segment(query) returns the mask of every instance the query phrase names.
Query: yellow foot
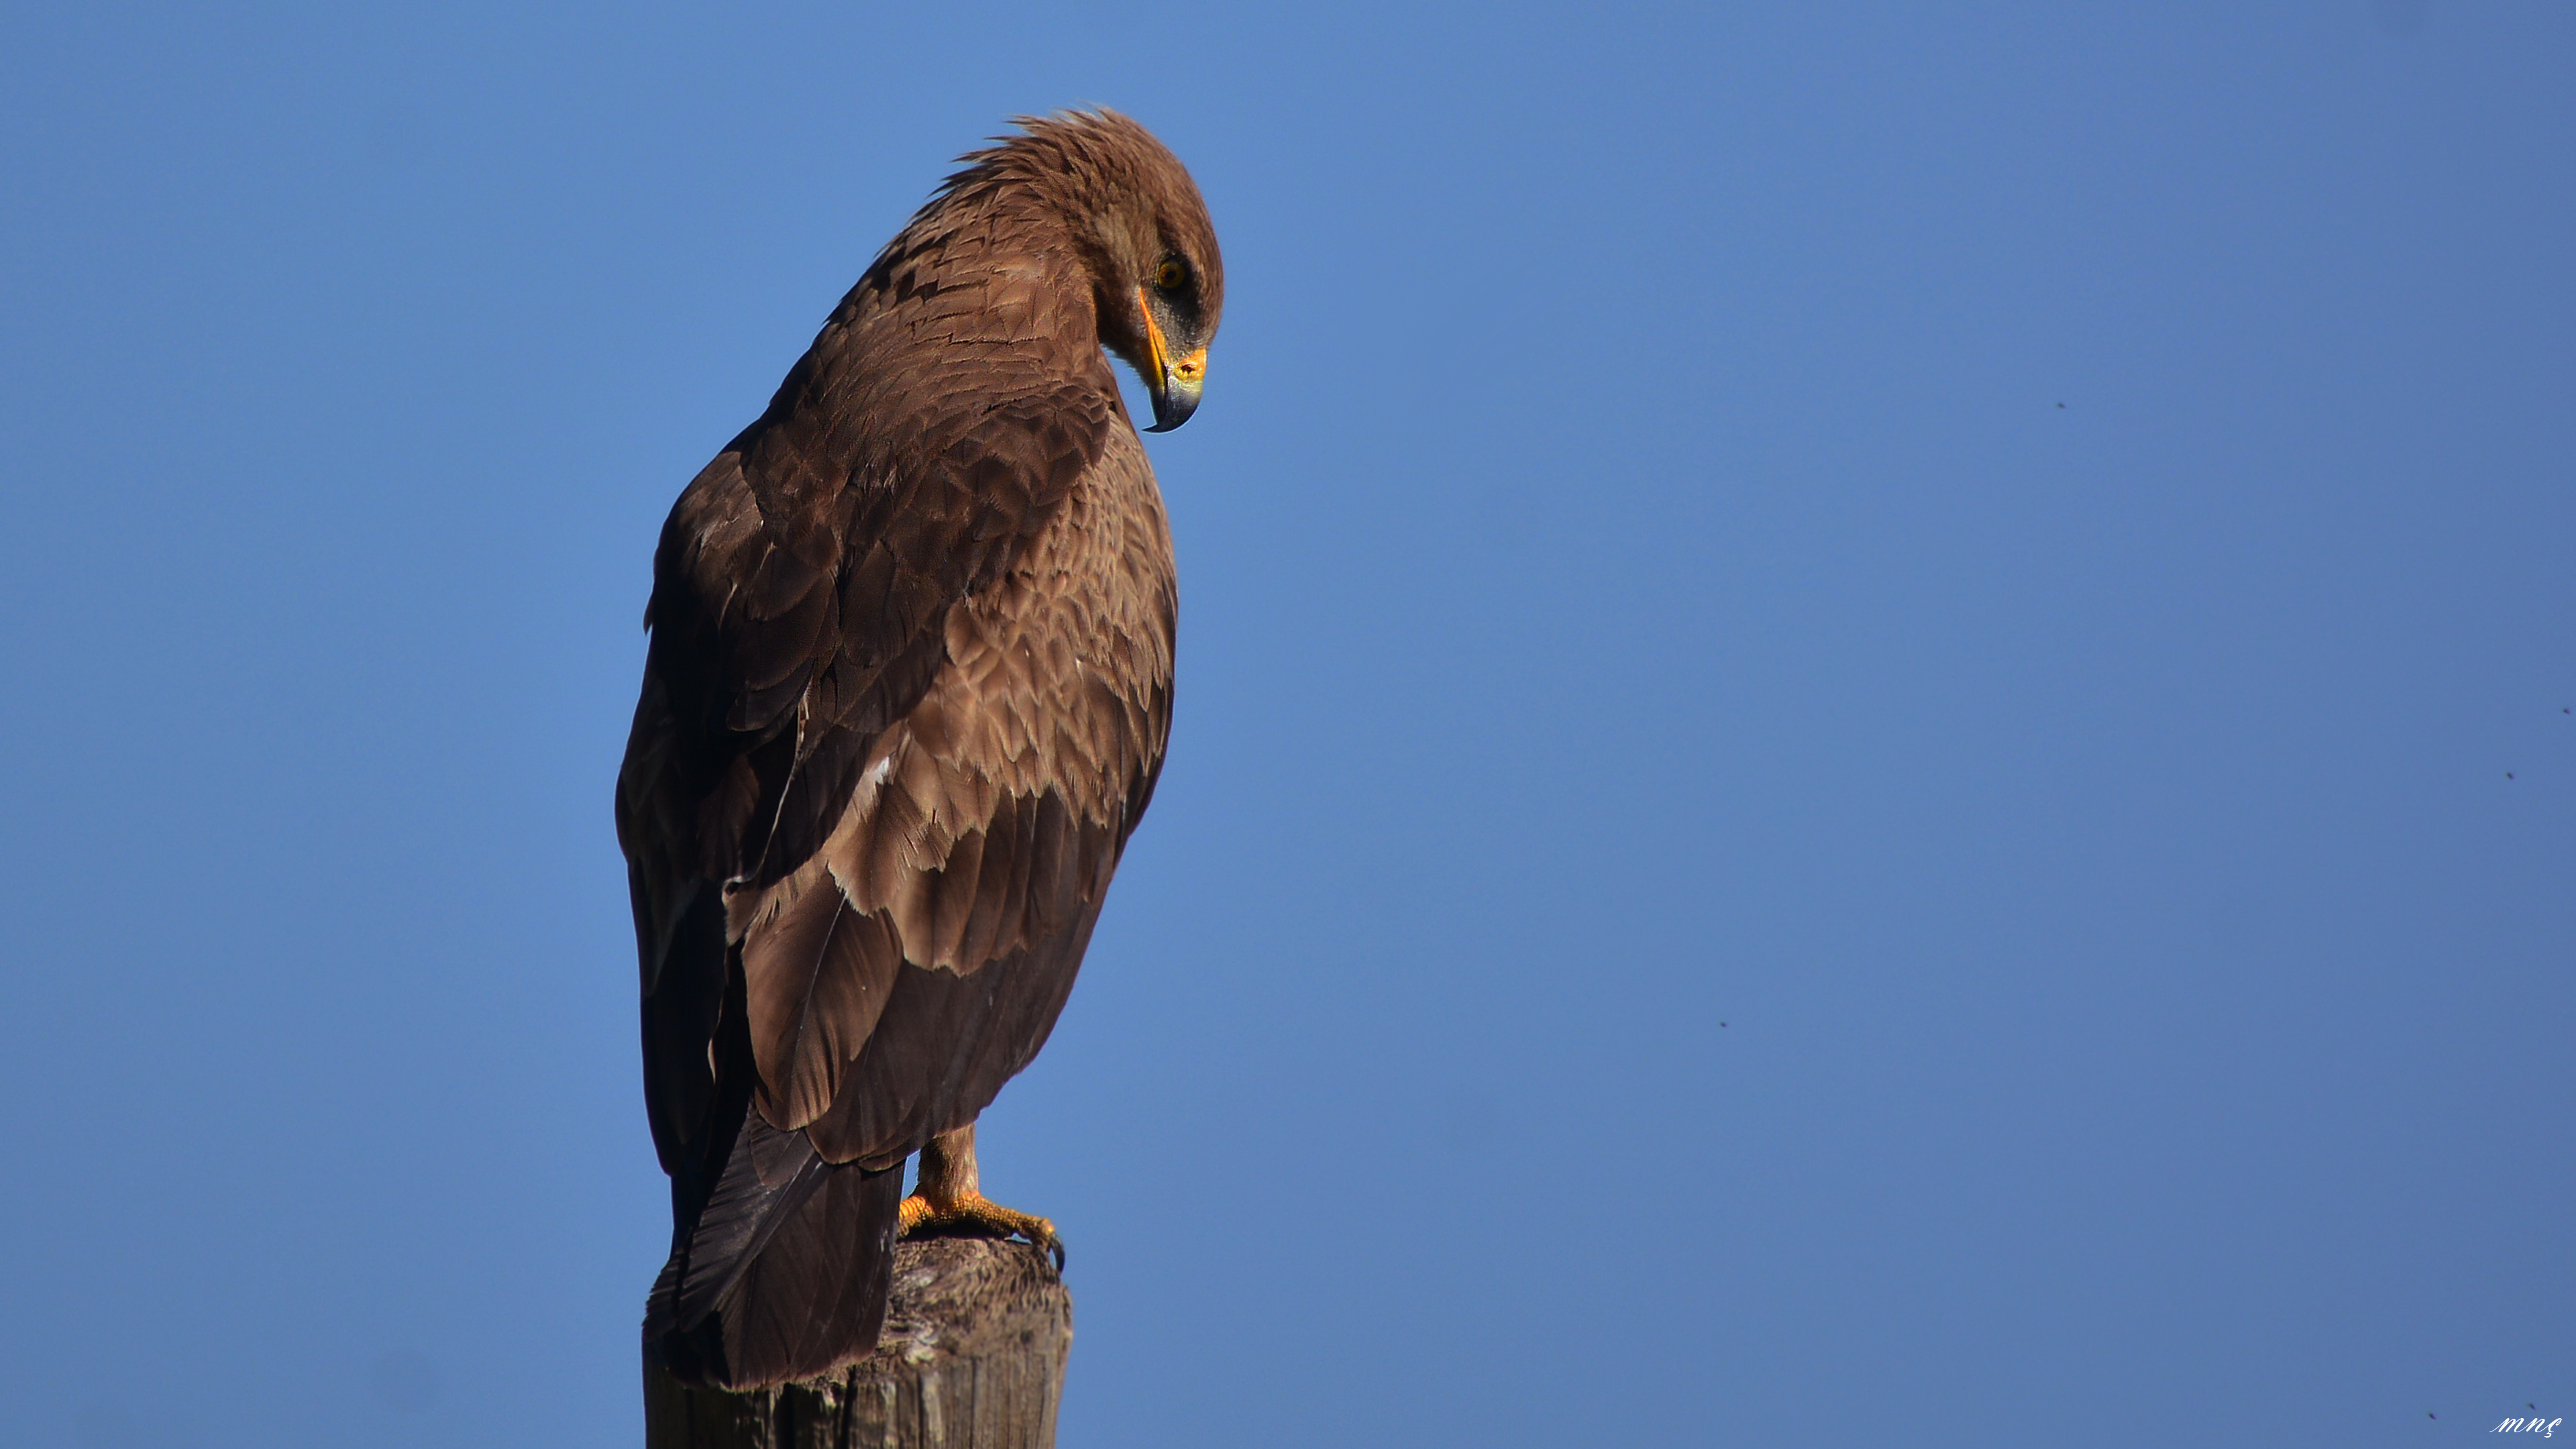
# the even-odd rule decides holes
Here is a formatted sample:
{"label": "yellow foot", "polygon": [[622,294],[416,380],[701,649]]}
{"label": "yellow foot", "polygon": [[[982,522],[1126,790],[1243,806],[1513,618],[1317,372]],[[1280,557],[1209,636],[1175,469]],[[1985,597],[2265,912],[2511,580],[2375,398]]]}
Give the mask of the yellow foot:
{"label": "yellow foot", "polygon": [[1065,1248],[1049,1219],[1016,1211],[973,1193],[939,1204],[917,1193],[904,1198],[899,1205],[900,1233],[905,1237],[949,1234],[1023,1238],[1048,1253],[1060,1273],[1067,1262]]}

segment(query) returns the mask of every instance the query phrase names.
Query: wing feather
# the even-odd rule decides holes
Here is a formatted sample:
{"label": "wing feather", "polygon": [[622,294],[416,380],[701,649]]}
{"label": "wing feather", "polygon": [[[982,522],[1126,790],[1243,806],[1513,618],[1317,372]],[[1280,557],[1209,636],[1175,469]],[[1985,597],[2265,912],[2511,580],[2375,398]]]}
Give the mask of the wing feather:
{"label": "wing feather", "polygon": [[885,1007],[902,954],[884,915],[859,912],[824,871],[816,870],[802,892],[759,929],[744,934],[740,949],[755,1058],[762,1082],[778,1085],[763,1104],[768,1118],[783,1130],[801,1127],[828,1108],[848,1062],[854,1059]]}
{"label": "wing feather", "polygon": [[[853,1127],[868,1120],[898,1134],[978,1110],[1019,1048],[984,1038],[1018,1008],[988,1020],[952,1003],[889,1015],[923,972],[962,982],[1010,959],[1014,995],[1060,1001],[1138,802],[1135,774],[1162,751],[1170,666],[1169,543],[1144,459],[1096,350],[1083,367],[1015,373],[955,349],[904,381],[845,363],[888,340],[883,319],[845,305],[762,417],[702,471],[674,509],[657,556],[647,688],[666,702],[650,729],[641,714],[621,790],[621,820],[632,816],[638,922],[669,938],[685,892],[723,895],[722,947],[693,936],[673,1009],[654,1040],[670,1102],[710,1102],[706,1005],[739,970],[758,1112],[782,1131],[813,1126],[853,1091],[892,1091],[893,1067],[854,1075],[889,1021],[922,1039],[877,1048],[919,1067],[947,1052],[967,1065],[934,1073],[904,1102],[840,1113],[827,1158],[881,1157],[899,1144]],[[1163,572],[1126,600],[1094,597],[1137,546],[1160,551]],[[656,1115],[657,1141],[706,1135]],[[1152,636],[1141,659],[1124,634]]]}

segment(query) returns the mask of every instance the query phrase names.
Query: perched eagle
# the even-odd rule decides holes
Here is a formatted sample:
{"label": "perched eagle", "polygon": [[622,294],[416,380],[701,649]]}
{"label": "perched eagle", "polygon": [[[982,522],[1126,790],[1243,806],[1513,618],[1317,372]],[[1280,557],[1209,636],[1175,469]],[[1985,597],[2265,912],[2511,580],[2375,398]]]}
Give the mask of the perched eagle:
{"label": "perched eagle", "polygon": [[[1179,426],[1196,407],[1224,292],[1216,237],[1196,185],[1173,155],[1132,119],[1102,111],[1035,120],[965,162],[875,259],[758,417],[687,486],[663,528],[655,560],[648,660],[615,801],[640,950],[645,1088],[652,1133],[673,1189],[674,1245],[646,1307],[646,1342],[683,1379],[738,1388],[816,1374],[871,1350],[882,1324],[896,1235],[924,1226],[1017,1234],[1061,1255],[1051,1223],[982,1198],[973,1148],[977,1115],[1043,1045],[1066,999],[1122,851],[1151,797],[1167,744],[1175,647],[1176,575],[1161,496],[1103,348],[1131,363],[1152,395],[1156,432]],[[919,1152],[917,1192],[901,1195],[905,1159]]]}

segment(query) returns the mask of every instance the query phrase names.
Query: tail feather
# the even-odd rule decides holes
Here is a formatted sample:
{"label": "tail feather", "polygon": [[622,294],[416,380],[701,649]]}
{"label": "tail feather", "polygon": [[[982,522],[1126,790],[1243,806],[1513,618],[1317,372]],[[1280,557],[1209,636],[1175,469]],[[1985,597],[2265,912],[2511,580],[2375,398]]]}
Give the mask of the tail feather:
{"label": "tail feather", "polygon": [[824,1162],[800,1132],[779,1132],[749,1110],[717,1182],[675,1247],[648,1300],[643,1336],[666,1365],[681,1379],[737,1389],[818,1375],[873,1350],[885,1313],[901,1192],[902,1166],[878,1171]]}
{"label": "tail feather", "polygon": [[647,1333],[654,1333],[700,1322],[818,1187],[829,1169],[802,1133],[779,1132],[751,1111],[745,1115],[718,1179],[678,1242],[647,1304]]}

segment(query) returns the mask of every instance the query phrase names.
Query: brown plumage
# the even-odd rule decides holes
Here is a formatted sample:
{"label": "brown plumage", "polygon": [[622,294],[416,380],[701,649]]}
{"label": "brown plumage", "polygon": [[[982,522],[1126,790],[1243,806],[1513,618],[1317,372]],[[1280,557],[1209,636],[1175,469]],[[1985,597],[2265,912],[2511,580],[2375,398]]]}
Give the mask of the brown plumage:
{"label": "brown plumage", "polygon": [[1053,1240],[1044,1221],[993,1208],[975,1193],[972,1121],[1042,1044],[1066,998],[1122,849],[1151,797],[1170,726],[1176,595],[1162,500],[1102,347],[1136,365],[1167,428],[1193,409],[1223,295],[1213,227],[1187,171],[1133,120],[1094,112],[1031,121],[948,180],[844,298],[764,411],[680,495],[656,551],[648,665],[616,798],[641,955],[646,1098],[657,1150],[673,1181],[674,1249],[647,1306],[646,1339],[680,1375],[736,1388],[820,1372],[872,1348],[882,1318],[904,1160],[924,1149],[922,1191],[900,1217],[971,1222]]}

